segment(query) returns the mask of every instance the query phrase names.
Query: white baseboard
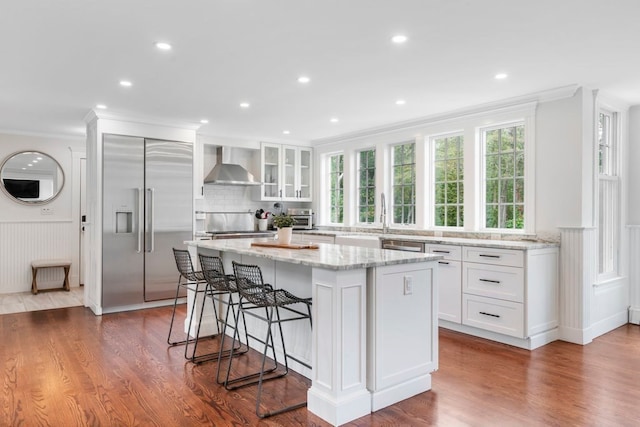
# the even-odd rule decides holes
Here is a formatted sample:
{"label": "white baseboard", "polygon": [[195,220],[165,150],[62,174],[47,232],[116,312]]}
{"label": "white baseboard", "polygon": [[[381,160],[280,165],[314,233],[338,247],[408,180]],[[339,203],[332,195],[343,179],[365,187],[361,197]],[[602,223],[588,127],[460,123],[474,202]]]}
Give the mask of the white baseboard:
{"label": "white baseboard", "polygon": [[593,339],[609,332],[627,323],[629,319],[629,314],[626,309],[615,314],[594,324],[590,327],[591,335],[591,339]]}
{"label": "white baseboard", "polygon": [[640,325],[640,307],[630,307],[629,309],[628,318],[628,322],[633,324],[637,324]]}

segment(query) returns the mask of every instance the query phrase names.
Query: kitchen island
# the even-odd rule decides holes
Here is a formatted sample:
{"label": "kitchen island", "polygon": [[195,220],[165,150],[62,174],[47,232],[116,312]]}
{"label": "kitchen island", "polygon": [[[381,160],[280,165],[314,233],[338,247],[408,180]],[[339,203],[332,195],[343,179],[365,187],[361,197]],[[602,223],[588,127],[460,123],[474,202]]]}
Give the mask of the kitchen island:
{"label": "kitchen island", "polygon": [[[311,364],[311,373],[300,365],[292,367],[311,379],[312,385],[308,392],[308,410],[334,425],[342,424],[417,394],[431,389],[431,374],[438,366],[436,265],[441,256],[327,244],[319,244],[317,249],[299,250],[250,246],[253,239],[236,239],[187,242],[193,254],[220,255],[228,272],[232,271],[231,261],[260,265],[266,282],[280,288],[286,289],[301,297],[312,297],[313,329],[300,327],[285,330],[288,351]],[[203,316],[202,323],[214,324],[215,320]],[[250,330],[258,325],[247,322]]]}

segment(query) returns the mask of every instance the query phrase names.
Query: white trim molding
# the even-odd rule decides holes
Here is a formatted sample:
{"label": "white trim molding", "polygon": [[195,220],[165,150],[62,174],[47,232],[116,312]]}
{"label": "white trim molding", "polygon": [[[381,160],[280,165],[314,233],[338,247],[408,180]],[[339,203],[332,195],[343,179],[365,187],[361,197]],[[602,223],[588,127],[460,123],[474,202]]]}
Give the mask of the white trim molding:
{"label": "white trim molding", "polygon": [[[630,301],[628,322],[631,323],[640,325],[640,264],[636,262],[629,262],[629,293]],[[640,256],[640,225],[627,225],[629,240],[629,260],[637,260]]]}

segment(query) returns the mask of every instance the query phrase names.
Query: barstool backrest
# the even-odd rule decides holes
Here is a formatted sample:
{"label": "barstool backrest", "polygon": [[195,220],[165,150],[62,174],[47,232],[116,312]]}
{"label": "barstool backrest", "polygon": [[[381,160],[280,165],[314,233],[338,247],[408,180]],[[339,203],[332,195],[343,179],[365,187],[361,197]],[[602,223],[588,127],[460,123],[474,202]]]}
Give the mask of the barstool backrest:
{"label": "barstool backrest", "polygon": [[236,279],[236,285],[241,296],[253,304],[262,305],[265,301],[265,293],[271,290],[270,286],[264,284],[261,270],[259,266],[255,265],[242,264],[232,261],[234,272]]}
{"label": "barstool backrest", "polygon": [[188,250],[172,248],[176,262],[177,268],[181,276],[185,278],[188,281],[198,281],[203,279],[198,276],[194,270],[190,254]]}
{"label": "barstool backrest", "polygon": [[229,278],[225,273],[221,257],[198,254],[203,275],[205,279],[214,289],[224,291],[233,291]]}

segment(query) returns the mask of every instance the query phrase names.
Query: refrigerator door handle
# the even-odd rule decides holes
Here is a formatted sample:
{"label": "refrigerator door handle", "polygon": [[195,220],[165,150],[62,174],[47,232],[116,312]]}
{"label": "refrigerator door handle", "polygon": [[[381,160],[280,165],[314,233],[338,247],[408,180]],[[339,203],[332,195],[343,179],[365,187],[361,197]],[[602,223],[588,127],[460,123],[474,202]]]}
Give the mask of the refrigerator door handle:
{"label": "refrigerator door handle", "polygon": [[137,223],[138,221],[137,228],[137,253],[141,253],[142,249],[142,240],[144,219],[143,198],[143,188],[137,188],[138,196],[138,214]]}
{"label": "refrigerator door handle", "polygon": [[155,227],[154,220],[154,188],[148,188],[147,190],[149,193],[149,229],[150,243],[150,247],[148,252],[154,252],[154,225]]}

